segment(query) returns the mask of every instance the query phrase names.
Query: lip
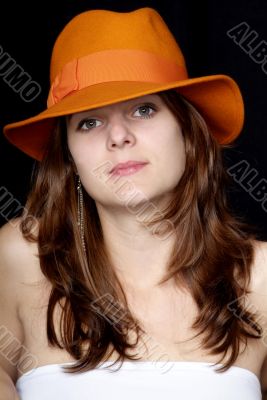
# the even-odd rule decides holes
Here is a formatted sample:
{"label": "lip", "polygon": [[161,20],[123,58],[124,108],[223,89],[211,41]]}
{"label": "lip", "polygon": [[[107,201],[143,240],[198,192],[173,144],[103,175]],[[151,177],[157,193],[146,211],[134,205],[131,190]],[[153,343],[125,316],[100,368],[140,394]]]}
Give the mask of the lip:
{"label": "lip", "polygon": [[123,163],[119,163],[112,168],[110,172],[111,174],[120,175],[128,175],[134,173],[138,171],[142,168],[148,163],[146,162],[137,161],[133,160],[129,160],[129,161]]}

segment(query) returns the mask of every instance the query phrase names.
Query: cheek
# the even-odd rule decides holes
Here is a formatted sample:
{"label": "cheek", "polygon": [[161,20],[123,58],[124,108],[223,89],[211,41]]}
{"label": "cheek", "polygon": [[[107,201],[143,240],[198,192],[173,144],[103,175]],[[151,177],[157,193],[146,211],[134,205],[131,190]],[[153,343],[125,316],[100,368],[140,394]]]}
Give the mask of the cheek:
{"label": "cheek", "polygon": [[185,149],[184,141],[182,133],[180,128],[176,126],[170,125],[166,131],[166,138],[163,144],[161,141],[161,150],[159,156],[161,153],[164,157],[160,157],[164,165],[161,165],[164,171],[167,171],[166,178],[171,182],[175,181],[177,183],[180,179],[184,171],[186,162]]}
{"label": "cheek", "polygon": [[68,146],[76,166],[77,170],[82,182],[83,186],[86,191],[92,198],[96,200],[100,196],[107,195],[107,190],[104,183],[102,179],[103,167],[103,159],[101,163],[101,157],[97,149],[97,146],[95,146],[90,143],[90,145],[84,141],[79,141],[79,142],[72,138],[68,139]]}
{"label": "cheek", "polygon": [[71,135],[68,139],[68,146],[76,166],[78,170],[78,172],[83,173],[85,169],[86,171],[90,170],[93,166],[95,161],[96,153],[94,150],[92,145],[90,145],[83,140],[77,140],[73,137]]}
{"label": "cheek", "polygon": [[176,153],[175,156],[177,160],[178,164],[179,164],[184,167],[185,165],[186,160],[185,151],[185,145],[183,136],[181,131],[179,129],[179,131],[175,139],[175,147],[174,147],[176,151],[174,152]]}
{"label": "cheek", "polygon": [[185,151],[184,140],[181,127],[177,123],[172,117],[167,124],[165,123],[162,129],[158,130],[157,140],[155,141],[155,145],[159,144],[158,145],[160,151],[165,151],[171,155],[178,154],[182,155]]}
{"label": "cheek", "polygon": [[180,178],[184,171],[186,162],[185,148],[184,139],[181,131],[179,130],[175,138],[174,142],[173,161],[174,165],[176,165],[176,171],[179,177]]}

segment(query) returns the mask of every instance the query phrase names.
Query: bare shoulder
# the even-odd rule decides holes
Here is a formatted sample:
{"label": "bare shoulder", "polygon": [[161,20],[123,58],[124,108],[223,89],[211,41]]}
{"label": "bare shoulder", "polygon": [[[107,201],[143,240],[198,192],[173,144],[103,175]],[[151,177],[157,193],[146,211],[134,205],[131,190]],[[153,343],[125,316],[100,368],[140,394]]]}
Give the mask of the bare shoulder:
{"label": "bare shoulder", "polygon": [[267,326],[267,242],[255,240],[253,242],[254,254],[254,258],[251,267],[251,279],[249,287],[250,292],[247,297],[250,303],[253,307],[259,313],[261,321]]}
{"label": "bare shoulder", "polygon": [[[28,299],[31,295],[30,286],[43,279],[43,274],[41,273],[38,254],[38,247],[36,242],[30,242],[25,239],[20,229],[21,218],[17,218],[9,221],[0,228],[0,330],[0,338],[8,338],[7,354],[4,353],[5,347],[2,339],[0,358],[0,373],[2,368],[15,383],[17,376],[16,362],[19,360],[25,340],[25,332],[23,319],[20,312],[22,305],[27,304]],[[12,354],[12,362],[9,361],[9,354]],[[18,350],[18,343],[19,345],[20,353]]]}
{"label": "bare shoulder", "polygon": [[[250,293],[248,297],[249,301],[250,311],[256,311],[257,315],[257,321],[263,329],[264,338],[263,339],[265,342],[266,338],[267,318],[267,241],[254,241],[254,259],[252,267],[251,281],[250,288]],[[266,349],[266,357],[267,355],[267,347]]]}
{"label": "bare shoulder", "polygon": [[[267,324],[267,241],[255,241],[254,244],[255,253],[255,257],[253,265],[255,267],[253,283],[253,291],[252,295],[254,295],[257,302],[257,309],[260,310],[259,319],[260,324],[263,329],[263,337],[262,339],[264,344],[267,344],[267,338],[266,334]],[[267,355],[265,355],[265,358],[261,368],[260,377],[261,384],[263,397],[265,399],[267,396]]]}
{"label": "bare shoulder", "polygon": [[[260,379],[263,397],[267,396],[267,346],[266,348],[267,340],[266,332],[267,326],[267,241],[253,241],[254,255],[254,259],[252,265],[251,272],[251,276],[250,293],[247,297],[248,303],[246,304],[250,312],[256,312],[256,320],[260,325],[263,331],[262,342],[264,344],[263,348],[264,354],[263,363],[261,367],[260,375]],[[258,355],[260,360],[261,355]]]}
{"label": "bare shoulder", "polygon": [[255,240],[252,242],[254,243],[255,255],[260,258],[263,262],[264,259],[266,263],[267,249],[267,241],[263,241]]}
{"label": "bare shoulder", "polygon": [[21,218],[15,218],[3,225],[0,229],[0,252],[1,256],[0,269],[1,275],[14,279],[14,283],[24,277],[33,268],[33,264],[38,265],[38,248],[36,243],[30,242],[23,237],[20,227]]}
{"label": "bare shoulder", "polygon": [[7,251],[12,250],[12,249],[14,245],[19,246],[19,250],[26,250],[26,248],[29,248],[30,242],[29,242],[24,238],[20,229],[21,218],[14,218],[3,225],[0,229],[0,242],[1,246],[4,246],[3,250],[6,249]]}
{"label": "bare shoulder", "polygon": [[254,259],[252,267],[252,282],[251,289],[256,293],[262,294],[266,296],[266,307],[267,305],[267,241],[260,241],[256,240],[253,241],[254,253]]}
{"label": "bare shoulder", "polygon": [[[33,245],[29,246],[28,242],[24,239],[19,227],[20,219],[15,219],[3,225],[0,229],[0,273],[1,277],[0,282],[0,335],[1,343],[0,366],[0,371],[4,370],[15,383],[17,372],[15,362],[19,359],[20,353],[16,350],[19,344],[23,344],[24,338],[23,326],[19,314],[19,306],[22,298],[21,293],[22,282],[24,281],[27,274],[26,268],[32,258],[33,250]],[[8,360],[10,354],[13,354],[12,362]]]}

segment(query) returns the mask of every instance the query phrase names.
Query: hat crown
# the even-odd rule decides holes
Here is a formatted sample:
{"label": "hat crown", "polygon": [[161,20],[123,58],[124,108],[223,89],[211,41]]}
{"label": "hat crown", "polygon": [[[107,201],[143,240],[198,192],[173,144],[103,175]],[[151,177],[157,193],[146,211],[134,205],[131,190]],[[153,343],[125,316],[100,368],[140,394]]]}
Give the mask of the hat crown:
{"label": "hat crown", "polygon": [[186,70],[184,57],[178,44],[164,21],[157,11],[152,8],[146,7],[129,12],[118,12],[106,10],[92,10],[81,13],[72,19],[64,28],[59,35],[54,45],[51,59],[50,70],[50,78],[51,84],[67,63],[71,61],[85,56],[91,54],[105,50],[124,49],[131,49],[147,51],[173,62],[182,67]]}

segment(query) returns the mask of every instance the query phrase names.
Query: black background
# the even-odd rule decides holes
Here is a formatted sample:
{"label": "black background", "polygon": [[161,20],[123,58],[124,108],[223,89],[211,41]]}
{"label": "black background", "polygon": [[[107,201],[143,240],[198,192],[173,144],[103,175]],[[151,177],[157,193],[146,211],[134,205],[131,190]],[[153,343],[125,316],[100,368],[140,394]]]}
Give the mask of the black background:
{"label": "black background", "polygon": [[[263,0],[205,1],[180,0],[176,1],[66,1],[60,1],[34,3],[16,2],[5,2],[1,4],[0,27],[1,46],[41,87],[41,93],[34,101],[26,103],[0,78],[1,103],[0,112],[0,129],[6,124],[30,117],[44,110],[49,89],[49,62],[54,41],[66,23],[78,13],[92,9],[105,9],[124,12],[147,6],[155,8],[162,16],[179,43],[185,56],[190,77],[194,77],[215,74],[227,74],[234,78],[239,85],[245,102],[245,123],[242,133],[236,141],[235,149],[224,151],[224,159],[228,167],[243,159],[258,172],[258,180],[267,178],[267,138],[266,103],[267,75],[258,64],[227,35],[227,31],[242,22],[246,22],[258,35],[258,41],[267,40],[267,2]],[[9,144],[1,132],[0,139],[0,185],[10,192],[20,203],[24,205],[29,187],[34,160]],[[237,183],[233,182],[228,192],[230,203],[235,212],[257,228],[259,240],[267,240],[267,213],[263,208],[261,202],[257,201]],[[6,222],[3,213],[0,217],[0,226]]]}

